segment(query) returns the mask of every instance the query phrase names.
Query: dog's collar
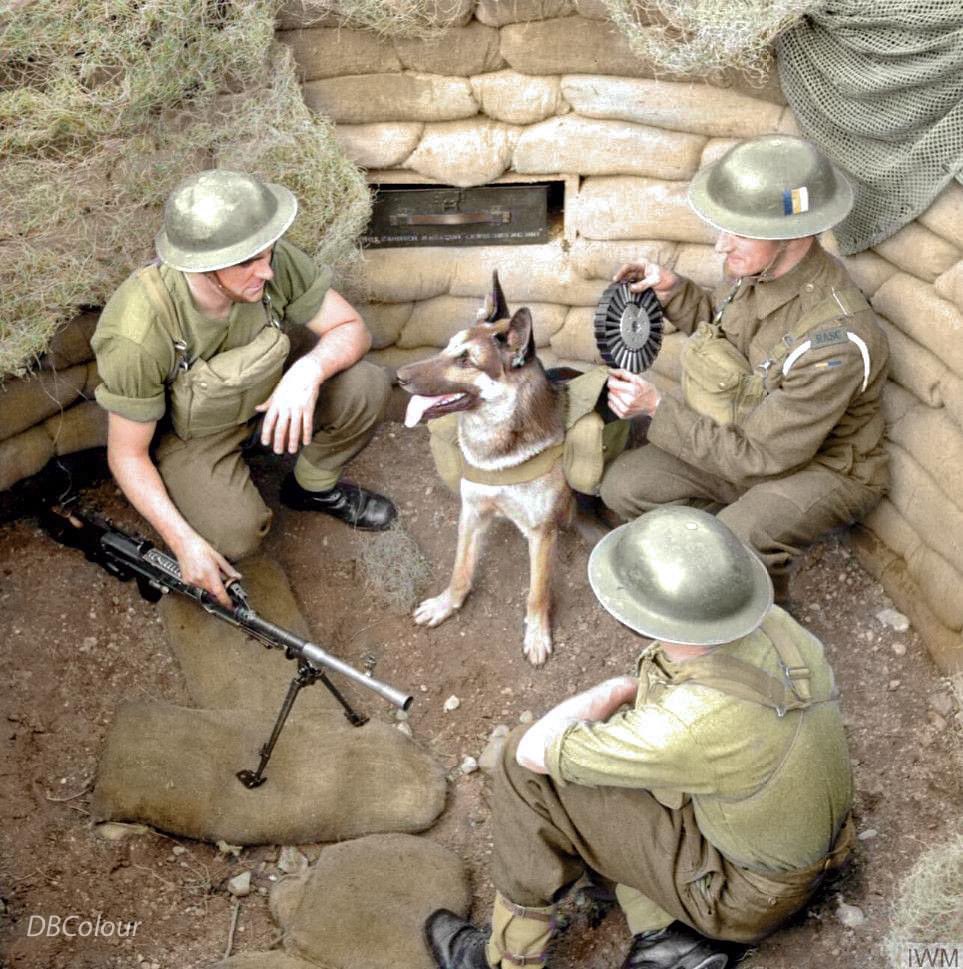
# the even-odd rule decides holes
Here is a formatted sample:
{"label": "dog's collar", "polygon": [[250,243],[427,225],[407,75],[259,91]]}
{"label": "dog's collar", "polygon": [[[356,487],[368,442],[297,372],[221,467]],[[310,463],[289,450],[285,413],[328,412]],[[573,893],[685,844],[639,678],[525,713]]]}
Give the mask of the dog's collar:
{"label": "dog's collar", "polygon": [[558,443],[534,455],[522,463],[498,470],[487,470],[475,467],[469,463],[459,447],[461,458],[461,477],[474,483],[489,485],[510,485],[528,482],[547,474],[562,457],[564,443]]}

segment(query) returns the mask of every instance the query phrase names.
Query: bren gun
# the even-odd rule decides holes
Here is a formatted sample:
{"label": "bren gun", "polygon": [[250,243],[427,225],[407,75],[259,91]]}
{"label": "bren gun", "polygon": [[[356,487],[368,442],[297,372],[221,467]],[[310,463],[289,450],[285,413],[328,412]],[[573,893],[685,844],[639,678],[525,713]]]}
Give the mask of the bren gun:
{"label": "bren gun", "polygon": [[375,692],[402,710],[408,710],[412,697],[358,670],[330,654],[320,646],[259,616],[250,605],[246,592],[236,579],[225,584],[233,606],[224,607],[206,591],[183,580],[176,560],[143,538],[130,535],[100,516],[85,514],[67,504],[46,507],[41,517],[42,526],[60,543],[83,551],[87,559],[122,581],[136,580],[141,597],[150,602],[157,602],[163,595],[174,592],[193,599],[209,613],[237,627],[269,649],[283,649],[286,657],[297,662],[297,670],[291,681],[269,738],[260,750],[260,761],[256,770],[241,770],[235,775],[247,788],[254,789],[265,782],[264,771],[300,690],[320,681],[340,703],[349,722],[355,726],[362,726],[369,719],[355,710],[327,676],[328,671],[337,672],[353,682]]}

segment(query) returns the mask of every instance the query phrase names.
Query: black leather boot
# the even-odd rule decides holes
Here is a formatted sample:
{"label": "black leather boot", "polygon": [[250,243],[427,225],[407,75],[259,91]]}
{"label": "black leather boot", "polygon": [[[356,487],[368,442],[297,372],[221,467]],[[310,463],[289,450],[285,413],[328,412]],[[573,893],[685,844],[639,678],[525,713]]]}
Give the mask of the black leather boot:
{"label": "black leather boot", "polygon": [[333,488],[318,492],[307,491],[298,484],[293,474],[289,474],[282,484],[280,494],[281,502],[288,507],[304,511],[319,511],[330,515],[360,530],[384,530],[390,527],[397,517],[397,511],[390,499],[345,481],[340,481]]}
{"label": "black leather boot", "polygon": [[724,969],[728,964],[728,957],[712,942],[681,923],[675,922],[666,928],[652,932],[646,932],[635,935],[622,969]]}
{"label": "black leather boot", "polygon": [[426,943],[439,969],[490,969],[486,954],[487,933],[446,909],[438,909],[430,915],[424,925],[424,935]]}

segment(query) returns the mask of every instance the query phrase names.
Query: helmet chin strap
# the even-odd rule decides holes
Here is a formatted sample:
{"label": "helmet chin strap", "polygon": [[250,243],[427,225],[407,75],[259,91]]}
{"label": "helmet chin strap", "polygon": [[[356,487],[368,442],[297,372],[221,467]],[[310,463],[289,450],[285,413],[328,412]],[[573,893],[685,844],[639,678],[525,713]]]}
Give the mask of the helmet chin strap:
{"label": "helmet chin strap", "polygon": [[771,274],[779,260],[784,256],[790,240],[780,240],[775,252],[772,257],[762,269],[757,273],[742,277],[748,281],[757,283],[769,281],[773,278]]}
{"label": "helmet chin strap", "polygon": [[219,278],[217,269],[203,273],[203,276],[214,285],[221,294],[232,302],[242,302],[238,295],[223,285]]}

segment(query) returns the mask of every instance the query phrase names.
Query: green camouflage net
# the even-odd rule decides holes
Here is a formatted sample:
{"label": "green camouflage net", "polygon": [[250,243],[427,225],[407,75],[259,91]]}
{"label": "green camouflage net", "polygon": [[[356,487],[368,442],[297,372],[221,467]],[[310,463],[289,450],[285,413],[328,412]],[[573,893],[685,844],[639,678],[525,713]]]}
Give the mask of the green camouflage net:
{"label": "green camouflage net", "polygon": [[633,51],[659,71],[669,75],[708,77],[733,69],[743,74],[751,81],[763,82],[772,67],[772,43],[779,34],[822,0],[635,0],[603,0],[612,21],[628,41]]}
{"label": "green camouflage net", "polygon": [[949,0],[838,0],[830,7],[812,13],[777,40],[777,61],[782,88],[803,134],[817,144],[852,177],[857,195],[850,216],[834,230],[842,254],[852,254],[880,242],[923,212],[952,178],[963,181],[963,4]]}
{"label": "green camouflage net", "polygon": [[111,0],[33,0],[0,17],[0,193],[5,201],[0,211],[0,377],[29,370],[60,325],[86,306],[100,306],[133,269],[150,259],[163,203],[173,186],[189,173],[216,166],[246,170],[286,185],[296,193],[303,207],[290,236],[320,261],[337,264],[351,259],[355,240],[367,220],[371,206],[363,176],[344,156],[327,123],[312,116],[303,102],[288,49],[274,43],[275,0]]}

